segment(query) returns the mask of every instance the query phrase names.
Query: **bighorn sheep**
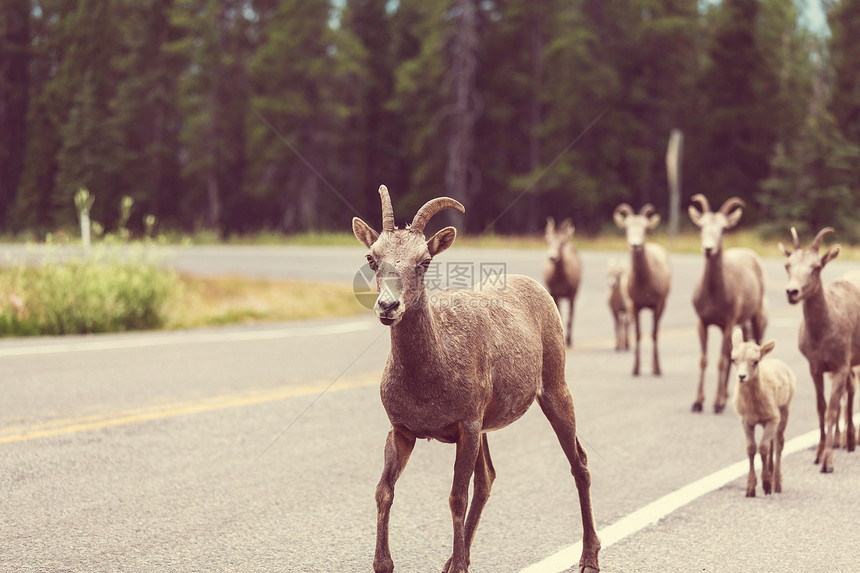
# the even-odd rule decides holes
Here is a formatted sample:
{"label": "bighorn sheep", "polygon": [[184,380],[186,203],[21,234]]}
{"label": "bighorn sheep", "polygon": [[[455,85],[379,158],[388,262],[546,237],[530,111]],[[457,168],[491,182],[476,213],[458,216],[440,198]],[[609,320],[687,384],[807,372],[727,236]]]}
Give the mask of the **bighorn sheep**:
{"label": "bighorn sheep", "polygon": [[[814,462],[821,463],[821,473],[833,472],[833,449],[836,442],[834,433],[838,422],[842,397],[847,393],[846,414],[846,439],[848,451],[853,451],[855,446],[853,415],[854,384],[852,378],[852,367],[860,364],[860,281],[856,272],[846,274],[843,278],[822,286],[821,272],[824,266],[839,255],[840,245],[831,246],[821,257],[818,252],[824,236],[835,231],[828,226],[819,231],[808,248],[801,248],[796,229],[792,227],[793,251],[788,249],[781,242],[777,245],[787,260],[785,265],[788,276],[786,294],[790,304],[802,303],[803,317],[799,332],[799,349],[807,359],[815,388],[820,431],[820,438]],[[829,404],[824,397],[824,375],[831,372],[832,382]]]}
{"label": "bighorn sheep", "polygon": [[545,264],[543,277],[549,292],[561,313],[560,300],[567,298],[569,302],[565,343],[569,348],[572,344],[573,323],[575,300],[581,277],[582,266],[579,254],[570,241],[574,234],[575,228],[570,219],[565,219],[557,230],[553,218],[548,216],[545,231],[545,237],[548,244],[547,260]]}
{"label": "bighorn sheep", "polygon": [[[590,494],[590,477],[586,454],[577,437],[573,402],[563,373],[566,355],[560,316],[548,292],[530,277],[507,275],[504,285],[483,283],[470,290],[442,290],[427,294],[423,276],[433,257],[450,247],[457,235],[454,227],[445,227],[427,241],[422,233],[429,218],[446,207],[465,212],[461,203],[447,197],[433,199],[419,209],[410,226],[404,229],[395,228],[393,210],[387,187],[380,186],[383,228],[379,234],[358,217],[352,220],[354,235],[368,250],[367,259],[376,275],[378,297],[373,310],[384,325],[390,326],[391,350],[381,379],[381,400],[391,423],[385,449],[383,473],[376,490],[378,514],[374,571],[393,572],[388,540],[389,518],[395,483],[404,468],[418,438],[432,438],[456,445],[453,483],[449,500],[454,530],[452,555],[444,567],[444,573],[462,573],[468,571],[471,544],[495,475],[488,448],[486,433],[509,425],[524,414],[536,398],[550,422],[569,461],[578,491],[583,529],[583,547],[579,571],[596,573],[600,545],[595,529]],[[474,474],[474,496],[466,517],[470,479]]]}
{"label": "bighorn sheep", "polygon": [[737,384],[733,399],[733,405],[740,418],[745,432],[749,467],[746,490],[746,497],[755,497],[756,481],[754,462],[756,452],[755,435],[755,425],[762,425],[763,431],[758,448],[762,463],[762,485],[765,495],[770,495],[772,486],[774,493],[781,493],[781,458],[785,440],[785,430],[796,383],[794,373],[783,361],[773,358],[764,359],[774,348],[776,343],[772,340],[761,346],[753,342],[745,342],[741,330],[735,330],[732,336],[731,360],[737,370]]}
{"label": "bighorn sheep", "polygon": [[698,316],[698,330],[701,349],[700,374],[696,398],[691,411],[701,412],[703,408],[705,374],[707,363],[708,326],[716,326],[722,330],[723,337],[718,366],[718,382],[714,408],[715,413],[723,412],[728,396],[728,385],[732,332],[735,325],[741,326],[745,340],[753,339],[760,344],[767,324],[764,276],[760,259],[754,251],[746,248],[734,248],[723,251],[722,242],[725,231],[736,226],[742,215],[743,201],[735,196],[726,200],[717,212],[712,212],[707,199],[700,193],[692,197],[688,212],[691,219],[701,230],[701,243],[706,265],[694,289],[693,304]]}
{"label": "bighorn sheep", "polygon": [[653,310],[652,334],[653,356],[652,368],[655,375],[661,375],[658,352],[658,332],[659,322],[664,310],[671,283],[671,270],[667,253],[663,247],[645,241],[646,233],[659,225],[660,217],[651,204],[644,205],[636,215],[630,205],[623,203],[616,208],[613,215],[616,225],[626,231],[626,237],[631,253],[631,262],[628,283],[628,293],[632,303],[632,313],[635,330],[635,353],[633,375],[640,375],[640,311],[645,307]]}
{"label": "bighorn sheep", "polygon": [[632,312],[632,303],[628,291],[629,270],[612,258],[609,262],[607,274],[609,290],[608,303],[614,320],[615,332],[615,350],[629,350],[629,325]]}

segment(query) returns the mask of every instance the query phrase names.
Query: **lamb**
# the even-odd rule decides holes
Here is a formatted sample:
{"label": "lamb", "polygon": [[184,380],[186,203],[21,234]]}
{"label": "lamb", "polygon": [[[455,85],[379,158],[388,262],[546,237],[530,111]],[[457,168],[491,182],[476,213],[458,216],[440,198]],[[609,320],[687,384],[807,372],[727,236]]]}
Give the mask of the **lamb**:
{"label": "lamb", "polygon": [[659,225],[660,217],[651,204],[645,204],[637,215],[629,205],[624,203],[616,208],[613,215],[616,225],[625,231],[631,254],[631,262],[628,283],[628,293],[631,300],[636,339],[633,376],[640,375],[640,311],[645,307],[653,310],[652,334],[653,354],[652,369],[654,375],[661,375],[658,351],[658,334],[659,324],[670,289],[671,277],[671,268],[666,250],[659,245],[645,242],[646,233]]}
{"label": "lamb", "polygon": [[745,432],[749,465],[746,489],[746,497],[755,497],[756,487],[756,477],[754,462],[756,452],[755,427],[761,425],[763,430],[758,450],[762,463],[762,487],[765,495],[782,491],[781,457],[785,441],[785,433],[791,402],[795,392],[796,381],[793,372],[783,361],[773,358],[763,359],[775,348],[775,341],[770,341],[760,346],[753,342],[745,342],[741,330],[735,330],[732,336],[731,360],[737,370],[737,384],[733,399],[733,405],[740,418]]}
{"label": "lamb", "polygon": [[[583,530],[583,544],[579,572],[598,572],[599,541],[593,519],[587,456],[577,437],[573,402],[564,375],[566,353],[561,318],[549,293],[530,277],[508,275],[503,284],[482,283],[471,290],[426,291],[423,276],[432,259],[451,246],[457,234],[453,227],[445,227],[426,241],[423,232],[426,224],[435,213],[449,207],[464,213],[463,205],[449,197],[434,198],[419,209],[409,227],[397,229],[387,187],[379,187],[382,205],[382,232],[377,232],[358,217],[352,221],[354,235],[368,250],[367,259],[376,276],[378,297],[373,309],[382,324],[390,327],[391,349],[381,380],[381,399],[391,424],[385,447],[383,474],[376,488],[377,532],[373,571],[389,573],[394,569],[388,542],[389,520],[395,485],[419,437],[456,444],[453,485],[448,500],[453,519],[453,551],[443,573],[466,573],[469,567],[471,542],[496,475],[488,448],[487,432],[503,428],[521,417],[536,399],[552,427],[569,462],[578,491]],[[474,496],[468,512],[469,482],[474,474]]]}
{"label": "lamb", "polygon": [[615,332],[615,350],[629,350],[629,325],[632,312],[632,303],[628,291],[629,270],[614,259],[610,259],[607,274],[609,290],[608,303],[614,320]]}
{"label": "lamb", "polygon": [[767,323],[764,275],[760,258],[754,251],[744,248],[732,248],[723,252],[722,241],[725,231],[736,226],[741,217],[744,202],[736,197],[728,198],[717,212],[712,212],[707,199],[700,193],[692,197],[688,213],[691,219],[701,230],[702,250],[705,256],[705,266],[694,290],[693,305],[698,316],[698,330],[701,350],[699,383],[692,411],[699,412],[703,411],[705,374],[707,363],[708,326],[716,326],[722,330],[723,337],[718,366],[718,384],[714,407],[714,413],[722,413],[728,398],[728,385],[732,332],[735,325],[741,326],[745,340],[753,339],[760,345]]}
{"label": "lamb", "polygon": [[[779,243],[778,247],[786,258],[785,266],[788,276],[786,294],[790,304],[802,303],[803,317],[799,332],[799,349],[807,359],[816,393],[817,412],[819,418],[820,438],[815,457],[815,464],[821,463],[821,473],[829,473],[834,470],[833,449],[837,443],[835,432],[838,423],[842,398],[847,394],[846,411],[846,444],[849,451],[854,451],[856,437],[854,433],[853,412],[854,383],[852,377],[852,367],[860,365],[860,275],[856,272],[848,273],[843,277],[824,286],[821,277],[821,270],[840,253],[840,245],[831,246],[821,257],[819,249],[824,237],[835,231],[827,226],[819,231],[808,248],[801,248],[796,229],[792,227],[793,251]],[[831,374],[832,382],[829,403],[824,398],[824,375],[827,371]]]}
{"label": "lamb", "polygon": [[565,342],[567,347],[572,346],[572,337],[575,300],[581,278],[582,266],[579,254],[570,241],[574,234],[575,228],[570,219],[565,219],[557,230],[553,218],[548,216],[545,231],[545,236],[548,246],[547,257],[543,274],[547,288],[561,313],[560,300],[565,299],[569,301],[567,325]]}

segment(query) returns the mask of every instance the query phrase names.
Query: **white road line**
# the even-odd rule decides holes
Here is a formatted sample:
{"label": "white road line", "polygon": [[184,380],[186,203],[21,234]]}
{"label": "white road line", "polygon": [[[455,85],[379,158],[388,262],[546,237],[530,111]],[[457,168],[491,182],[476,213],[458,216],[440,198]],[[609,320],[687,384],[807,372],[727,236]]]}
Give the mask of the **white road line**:
{"label": "white road line", "polygon": [[370,322],[350,322],[346,323],[318,326],[285,328],[279,329],[230,332],[169,333],[161,335],[126,338],[113,338],[102,340],[90,340],[66,343],[32,345],[0,348],[0,357],[26,356],[148,347],[188,344],[200,344],[218,342],[232,342],[273,340],[297,337],[326,335],[357,332],[371,329],[374,325]]}
{"label": "white road line", "polygon": [[[653,525],[674,511],[709,493],[714,491],[747,474],[750,463],[745,459],[689,484],[647,505],[612,524],[598,531],[602,550],[640,531],[649,525]],[[582,551],[582,542],[580,541],[549,557],[524,569],[519,573],[559,573],[577,565]],[[816,429],[791,439],[785,443],[783,454],[785,456],[810,448],[818,443],[820,432]],[[860,424],[860,413],[855,418],[855,424]],[[756,458],[756,466],[760,469],[760,459]]]}

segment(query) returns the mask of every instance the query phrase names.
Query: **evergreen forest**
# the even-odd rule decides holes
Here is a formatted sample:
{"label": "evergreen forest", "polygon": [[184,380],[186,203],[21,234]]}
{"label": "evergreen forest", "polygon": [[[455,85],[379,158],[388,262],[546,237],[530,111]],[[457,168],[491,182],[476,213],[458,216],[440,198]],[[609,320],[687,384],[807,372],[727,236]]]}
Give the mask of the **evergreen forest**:
{"label": "evergreen forest", "polygon": [[[466,233],[532,233],[540,231],[547,215],[572,218],[580,233],[599,233],[619,203],[652,203],[665,215],[669,203],[665,149],[673,128],[682,131],[681,176],[682,209],[694,193],[705,193],[715,208],[734,194],[746,200],[745,222],[784,232],[790,223],[806,233],[826,225],[837,227],[841,239],[860,239],[860,0],[821,0],[827,26],[812,28],[804,16],[807,0],[196,0],[3,0],[0,4],[0,234],[45,233],[77,227],[74,195],[83,187],[95,198],[90,215],[108,230],[127,224],[133,233],[142,233],[147,215],[162,228],[186,232],[208,230],[224,236],[267,230],[289,233],[320,230],[348,231],[353,215],[379,224],[378,185],[387,184],[401,225],[429,198],[447,194],[466,205],[466,216],[447,212],[438,223],[455,222]],[[132,197],[135,208],[126,221],[120,208],[122,197]]]}

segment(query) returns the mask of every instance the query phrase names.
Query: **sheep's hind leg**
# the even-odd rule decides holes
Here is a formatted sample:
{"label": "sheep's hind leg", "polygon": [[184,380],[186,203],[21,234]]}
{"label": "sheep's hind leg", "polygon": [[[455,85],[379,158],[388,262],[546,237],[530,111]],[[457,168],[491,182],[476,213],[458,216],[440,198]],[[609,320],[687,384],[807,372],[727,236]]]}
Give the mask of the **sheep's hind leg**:
{"label": "sheep's hind leg", "polygon": [[376,490],[376,498],[378,511],[376,548],[373,565],[375,573],[390,573],[395,569],[390,554],[388,537],[390,509],[393,502],[394,487],[408,460],[415,444],[415,438],[404,434],[392,428],[387,437],[385,448],[383,473]]}
{"label": "sheep's hind leg", "polygon": [[[492,485],[496,475],[488,447],[487,436],[483,434],[476,461],[473,480],[474,488],[473,499],[470,506],[465,528],[465,540],[466,560],[467,566],[470,562],[470,548],[484,507],[490,495]],[[453,555],[446,564],[442,571],[449,571],[453,559]]]}
{"label": "sheep's hind leg", "polygon": [[573,401],[566,384],[562,378],[560,384],[546,385],[547,376],[545,372],[543,392],[538,396],[538,403],[554,430],[565,454],[569,461],[578,492],[583,529],[583,549],[580,561],[580,573],[595,573],[599,571],[598,558],[600,543],[596,533],[590,493],[591,476],[587,464],[587,455],[576,435],[576,427]]}

